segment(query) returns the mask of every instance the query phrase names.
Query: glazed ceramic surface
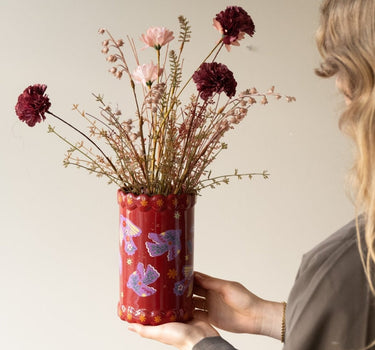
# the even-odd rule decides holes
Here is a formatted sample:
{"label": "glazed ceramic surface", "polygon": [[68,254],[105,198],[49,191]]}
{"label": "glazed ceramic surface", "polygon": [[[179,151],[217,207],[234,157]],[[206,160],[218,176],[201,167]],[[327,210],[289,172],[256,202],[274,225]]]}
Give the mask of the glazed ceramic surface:
{"label": "glazed ceramic surface", "polygon": [[194,213],[195,195],[171,195],[167,196],[157,195],[152,196],[142,195],[138,196],[118,190],[118,200],[120,211],[120,298],[118,306],[118,313],[121,319],[130,322],[154,325],[176,321],[184,322],[192,318],[193,262],[194,230]]}

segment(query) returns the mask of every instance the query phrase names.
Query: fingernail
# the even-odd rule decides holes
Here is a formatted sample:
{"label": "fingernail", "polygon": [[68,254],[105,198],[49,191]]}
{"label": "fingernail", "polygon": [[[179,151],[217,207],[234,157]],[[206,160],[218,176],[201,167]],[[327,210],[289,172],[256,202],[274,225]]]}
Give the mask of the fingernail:
{"label": "fingernail", "polygon": [[205,275],[199,272],[195,272],[194,276],[199,279],[204,279],[205,277]]}

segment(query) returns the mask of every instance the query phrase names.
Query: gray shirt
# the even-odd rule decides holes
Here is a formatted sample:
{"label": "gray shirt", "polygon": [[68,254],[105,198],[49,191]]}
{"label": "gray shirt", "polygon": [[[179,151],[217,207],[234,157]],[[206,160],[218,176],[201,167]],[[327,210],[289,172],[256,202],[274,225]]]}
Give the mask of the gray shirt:
{"label": "gray shirt", "polygon": [[[302,262],[294,285],[289,295],[286,313],[286,337],[283,350],[360,350],[375,341],[375,299],[371,293],[361,261],[358,248],[355,221],[353,220],[303,256]],[[230,350],[236,349],[219,337],[207,338],[195,345],[194,350],[207,350],[211,349]],[[374,344],[369,350],[375,350]]]}

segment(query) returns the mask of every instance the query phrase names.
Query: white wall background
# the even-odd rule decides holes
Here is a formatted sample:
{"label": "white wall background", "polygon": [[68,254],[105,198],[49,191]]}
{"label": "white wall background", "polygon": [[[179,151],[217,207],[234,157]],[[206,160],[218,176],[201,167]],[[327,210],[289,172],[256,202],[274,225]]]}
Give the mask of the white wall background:
{"label": "white wall background", "polygon": [[[247,38],[229,54],[223,51],[220,59],[234,71],[240,89],[255,86],[262,91],[275,84],[279,91],[297,96],[297,103],[276,102],[265,107],[257,105],[239,128],[228,136],[229,149],[215,165],[216,173],[230,172],[235,168],[245,171],[270,171],[270,180],[235,181],[229,186],[203,193],[196,207],[196,269],[219,277],[240,281],[258,295],[275,300],[285,300],[292,285],[302,254],[353,217],[353,209],[344,192],[344,176],[351,163],[350,144],[337,128],[337,117],[342,101],[335,89],[333,81],[324,81],[314,76],[313,71],[319,61],[314,41],[314,34],[318,21],[318,1],[282,0],[239,0],[235,3],[224,0],[156,0],[150,1],[100,0],[0,0],[0,76],[1,126],[0,149],[1,158],[0,189],[0,347],[8,350],[119,349],[147,348],[156,350],[168,347],[132,335],[116,315],[118,286],[117,225],[116,187],[107,187],[105,182],[73,168],[64,169],[61,165],[66,146],[47,132],[48,121],[31,129],[17,120],[13,109],[18,96],[28,84],[47,83],[53,111],[75,122],[79,118],[71,110],[72,103],[79,103],[86,110],[97,108],[90,92],[101,92],[111,100],[126,106],[131,100],[127,93],[127,82],[114,79],[107,71],[108,66],[100,52],[102,38],[97,35],[98,28],[104,26],[120,37],[128,34],[136,39],[151,25],[163,25],[178,32],[177,16],[184,13],[193,28],[193,38],[186,51],[185,72],[191,72],[219,36],[211,24],[213,16],[228,5],[242,5],[254,18],[257,33],[253,39]],[[239,349],[281,349],[279,342],[262,336],[222,334]],[[68,136],[73,134],[58,124],[59,130]]]}

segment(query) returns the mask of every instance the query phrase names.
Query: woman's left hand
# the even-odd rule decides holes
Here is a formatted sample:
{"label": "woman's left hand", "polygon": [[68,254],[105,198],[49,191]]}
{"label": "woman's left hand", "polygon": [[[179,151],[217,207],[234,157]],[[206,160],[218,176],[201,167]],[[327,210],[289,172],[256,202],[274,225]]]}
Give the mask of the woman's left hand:
{"label": "woman's left hand", "polygon": [[128,329],[139,334],[140,336],[158,341],[175,347],[181,350],[192,350],[195,344],[196,344],[205,337],[212,337],[220,335],[212,326],[205,322],[197,319],[195,319],[188,323],[178,323],[176,322],[163,324],[159,326],[146,326],[139,324],[129,324]]}

